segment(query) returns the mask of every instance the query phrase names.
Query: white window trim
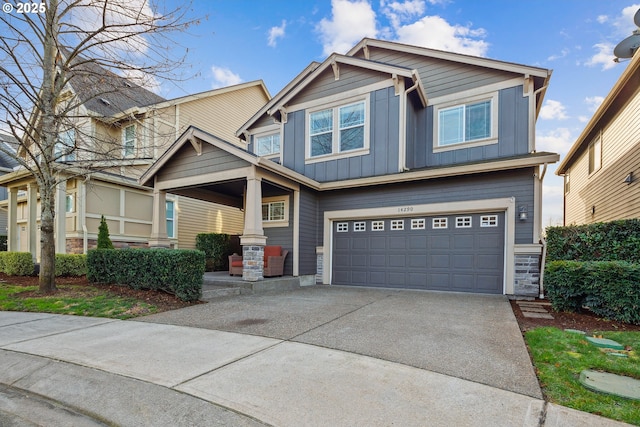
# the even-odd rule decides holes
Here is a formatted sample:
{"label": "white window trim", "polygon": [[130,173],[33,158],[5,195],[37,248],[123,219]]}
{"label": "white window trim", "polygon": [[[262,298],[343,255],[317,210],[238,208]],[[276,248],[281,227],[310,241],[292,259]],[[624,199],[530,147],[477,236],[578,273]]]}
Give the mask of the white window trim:
{"label": "white window trim", "polygon": [[[308,108],[305,112],[305,163],[308,164],[321,162],[343,158],[365,155],[369,153],[370,149],[370,95],[367,93],[363,95],[331,102],[332,103],[321,104]],[[340,128],[335,124],[339,122],[339,116],[338,112],[340,107],[358,103],[363,101],[365,110],[364,127],[364,140],[363,147],[356,149],[343,152],[338,151],[340,142],[338,137]],[[316,156],[311,156],[310,126],[309,128],[310,114],[320,111],[332,108],[334,124],[332,132],[332,153]]]}
{"label": "white window trim", "polygon": [[458,228],[472,228],[472,222],[473,224],[472,216],[459,216],[457,217],[456,218],[456,223],[455,227]]}
{"label": "white window trim", "polygon": [[[136,152],[138,140],[137,135],[137,127],[135,123],[131,123],[133,124],[128,124],[122,128],[122,154],[123,158],[136,158]],[[126,145],[127,141],[126,136],[126,131],[129,127],[133,127],[134,131],[133,146],[132,153],[127,155],[126,150]]]}
{"label": "white window trim", "polygon": [[411,221],[411,230],[422,230],[426,229],[426,219],[424,218],[412,218]]}
{"label": "white window trim", "polygon": [[[602,169],[602,154],[603,150],[602,137],[601,133],[599,133],[588,146],[587,153],[587,158],[588,176],[590,177],[595,174]],[[593,170],[591,170],[592,154],[593,152],[593,159],[594,165]],[[599,147],[597,152],[595,146]],[[596,164],[596,159],[598,160]]]}
{"label": "white window trim", "polygon": [[282,195],[284,196],[279,196],[262,198],[261,205],[268,203],[279,202],[284,201],[284,220],[272,221],[262,221],[263,228],[285,227],[289,227],[289,195]]}
{"label": "white window trim", "polygon": [[399,231],[404,230],[404,219],[392,219],[391,222],[390,226],[390,230],[395,231]]}
{"label": "white window trim", "polygon": [[499,225],[499,216],[494,214],[489,214],[491,215],[482,215],[480,219],[480,227],[483,228],[498,227]]}
{"label": "white window trim", "polygon": [[[384,231],[385,229],[384,220],[375,220],[371,221],[371,231]],[[376,227],[380,227],[381,228],[376,228]]]}
{"label": "white window trim", "polygon": [[[499,119],[498,112],[499,114],[499,92],[495,91],[489,93],[463,98],[437,104],[433,106],[433,152],[435,153],[448,151],[494,144],[498,143]],[[443,146],[439,146],[439,121],[440,111],[449,108],[485,101],[486,100],[491,100],[491,136],[485,139],[456,143]]]}
{"label": "white window trim", "polygon": [[[257,156],[271,159],[275,158],[279,158],[281,160],[283,149],[283,127],[279,124],[272,125],[255,129],[251,134],[253,138],[253,153]],[[280,138],[280,151],[276,153],[269,154],[261,156],[257,154],[257,140],[259,137],[268,136],[275,134],[279,134]]]}
{"label": "white window trim", "polygon": [[358,222],[354,222],[353,229],[354,232],[362,232],[366,231],[366,221],[356,221]]}
{"label": "white window trim", "polygon": [[435,217],[437,218],[432,218],[432,229],[437,230],[444,229],[448,229],[448,217]]}
{"label": "white window trim", "polygon": [[[176,200],[167,198],[165,202],[165,203],[170,202],[173,204],[173,217],[171,218],[173,226],[173,231],[172,235],[169,235],[169,231],[167,227],[167,236],[168,238],[173,240],[177,239],[177,202]],[[165,210],[165,224],[169,219],[169,218]]]}
{"label": "white window trim", "polygon": [[349,231],[349,223],[347,222],[337,222],[336,225],[336,232],[341,233],[345,233]]}

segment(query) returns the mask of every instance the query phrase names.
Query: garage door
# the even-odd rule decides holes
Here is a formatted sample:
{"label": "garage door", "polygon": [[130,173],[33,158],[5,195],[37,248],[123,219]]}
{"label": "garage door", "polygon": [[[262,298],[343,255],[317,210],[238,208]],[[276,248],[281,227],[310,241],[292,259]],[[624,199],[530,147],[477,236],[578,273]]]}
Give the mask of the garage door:
{"label": "garage door", "polygon": [[403,288],[503,294],[504,248],[504,213],[483,213],[479,214],[370,219],[364,220],[334,221],[333,229],[332,283],[340,285]]}

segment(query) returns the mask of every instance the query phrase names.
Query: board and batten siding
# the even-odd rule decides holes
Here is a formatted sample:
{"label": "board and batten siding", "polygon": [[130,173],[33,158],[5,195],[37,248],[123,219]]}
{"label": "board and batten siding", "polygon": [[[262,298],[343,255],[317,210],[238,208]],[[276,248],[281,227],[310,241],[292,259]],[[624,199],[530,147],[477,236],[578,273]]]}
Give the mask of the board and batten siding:
{"label": "board and batten siding", "polygon": [[528,98],[522,96],[523,86],[499,90],[498,109],[498,143],[472,147],[463,147],[446,151],[434,152],[434,121],[436,120],[433,106],[420,110],[408,115],[410,124],[414,118],[416,126],[407,128],[414,133],[408,138],[407,163],[409,168],[435,167],[483,161],[528,154]]}
{"label": "board and batten siding", "polygon": [[[588,149],[584,150],[568,171],[570,182],[569,192],[565,193],[565,225],[612,221],[620,219],[640,218],[640,193],[638,189],[640,174],[640,87],[627,104],[602,130],[602,168],[589,176],[589,160]],[[629,185],[623,182],[629,173],[633,173],[634,181]]]}
{"label": "board and batten siding", "polygon": [[321,222],[318,215],[318,202],[316,193],[304,188],[300,190],[300,204],[299,208],[300,212],[299,219],[300,219],[299,234],[299,275],[316,275],[317,263],[316,246],[318,246],[318,235],[322,230],[315,225]]}
{"label": "board and batten siding", "polygon": [[284,129],[283,156],[283,165],[319,182],[323,182],[383,175],[398,172],[399,97],[395,96],[393,87],[388,87],[371,93],[369,106],[370,145],[368,154],[338,159],[329,159],[307,164],[305,160],[306,118],[305,110],[301,110],[289,113],[287,122]]}
{"label": "board and batten siding", "polygon": [[236,156],[207,143],[202,143],[202,154],[198,156],[192,145],[186,142],[172,157],[170,161],[157,173],[156,178],[159,182],[175,179],[190,177],[244,167],[250,164],[244,160],[240,159]]}
{"label": "board and batten siding", "polygon": [[[482,67],[418,55],[404,52],[369,46],[370,60],[418,70],[422,83],[429,98],[435,98],[488,85],[521,76],[517,74],[498,70],[494,70]],[[359,52],[358,56],[363,57],[363,53]]]}
{"label": "board and batten siding", "polygon": [[183,196],[175,196],[175,206],[177,229],[178,247],[182,249],[195,249],[196,235],[202,233],[223,233],[233,235],[242,235],[244,224],[244,216],[241,210],[233,207],[207,202]]}
{"label": "board and batten siding", "polygon": [[523,168],[517,170],[487,173],[398,184],[380,185],[373,187],[351,189],[320,193],[319,202],[318,228],[322,229],[324,212],[345,210],[414,205],[514,197],[516,206],[526,206],[528,210],[528,220],[515,222],[515,244],[526,244],[539,243],[533,241],[533,228],[535,220],[534,193],[534,168]]}

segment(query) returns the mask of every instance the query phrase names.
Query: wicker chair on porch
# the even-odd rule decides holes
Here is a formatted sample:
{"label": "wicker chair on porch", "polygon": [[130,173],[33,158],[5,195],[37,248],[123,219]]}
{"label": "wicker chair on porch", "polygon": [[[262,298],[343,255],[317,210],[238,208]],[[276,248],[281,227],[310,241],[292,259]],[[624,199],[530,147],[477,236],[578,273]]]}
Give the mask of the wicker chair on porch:
{"label": "wicker chair on porch", "polygon": [[[263,276],[266,277],[283,276],[284,264],[288,251],[286,250],[283,251],[281,246],[264,246],[264,253]],[[235,254],[229,256],[229,275],[242,275],[242,256]]]}

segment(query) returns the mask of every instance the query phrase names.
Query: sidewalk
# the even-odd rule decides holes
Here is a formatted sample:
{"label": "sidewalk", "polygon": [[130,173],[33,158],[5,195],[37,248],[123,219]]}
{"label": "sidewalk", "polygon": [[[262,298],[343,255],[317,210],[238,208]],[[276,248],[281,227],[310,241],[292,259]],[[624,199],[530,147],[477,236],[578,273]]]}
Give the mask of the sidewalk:
{"label": "sidewalk", "polygon": [[[466,380],[372,357],[297,342],[236,333],[161,324],[41,314],[0,312],[0,386],[0,422],[10,419],[16,425],[41,425],[34,419],[53,411],[57,425],[188,426],[192,425],[363,426],[391,425],[414,426],[466,426],[615,426],[624,424],[546,403],[539,399]],[[60,419],[67,414],[67,424]]]}

